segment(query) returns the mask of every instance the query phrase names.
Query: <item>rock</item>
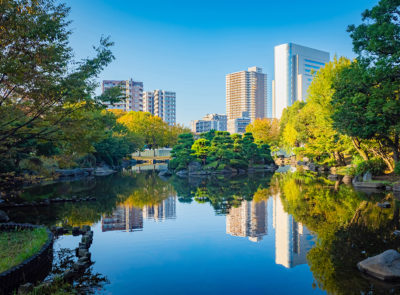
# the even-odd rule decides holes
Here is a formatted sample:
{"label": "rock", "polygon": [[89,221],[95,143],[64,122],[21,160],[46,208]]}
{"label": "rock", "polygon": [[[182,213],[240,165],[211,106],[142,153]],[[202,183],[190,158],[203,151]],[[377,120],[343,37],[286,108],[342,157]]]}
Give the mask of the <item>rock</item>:
{"label": "rock", "polygon": [[308,167],[310,171],[316,172],[317,170],[317,166],[315,164],[311,163],[309,163]]}
{"label": "rock", "polygon": [[78,227],[73,227],[72,230],[72,234],[73,236],[77,236],[80,235],[80,228]]}
{"label": "rock", "polygon": [[343,183],[347,184],[351,184],[352,180],[352,177],[348,175],[345,175],[342,180],[343,182]]}
{"label": "rock", "polygon": [[400,237],[400,230],[395,230],[393,233],[393,235],[397,236],[395,237]]}
{"label": "rock", "polygon": [[188,172],[189,174],[201,170],[202,167],[200,163],[198,162],[190,162],[188,166]]}
{"label": "rock", "polygon": [[365,182],[373,180],[372,179],[372,175],[369,171],[365,173],[363,177],[363,181]]}
{"label": "rock", "polygon": [[87,232],[91,230],[90,226],[89,225],[85,225],[82,227],[82,231],[86,233]]}
{"label": "rock", "polygon": [[186,170],[181,170],[177,172],[176,175],[180,177],[184,177],[188,176],[188,171]]}
{"label": "rock", "polygon": [[73,264],[73,270],[78,271],[80,271],[86,268],[87,264],[88,263],[83,262],[78,260],[77,262]]}
{"label": "rock", "polygon": [[8,216],[4,211],[0,210],[0,223],[4,223],[9,221],[10,220]]}
{"label": "rock", "polygon": [[386,208],[384,209],[388,208],[391,208],[391,204],[390,203],[386,201],[386,202],[381,203],[377,203],[377,206],[381,208]]}
{"label": "rock", "polygon": [[366,259],[358,263],[357,266],[359,270],[381,280],[388,281],[400,280],[400,253],[392,249],[384,252],[380,254]]}
{"label": "rock", "polygon": [[83,248],[79,248],[78,251],[78,255],[79,257],[83,257],[87,255],[89,253],[87,249]]}
{"label": "rock", "polygon": [[33,291],[33,287],[34,287],[32,283],[25,283],[27,284],[20,285],[18,289],[18,294],[29,294]]}
{"label": "rock", "polygon": [[339,178],[339,176],[335,174],[330,174],[328,177],[329,180],[333,181],[337,181]]}
{"label": "rock", "polygon": [[393,188],[389,185],[386,185],[385,189],[388,191],[392,191]]}
{"label": "rock", "polygon": [[172,175],[172,173],[168,170],[164,170],[160,171],[158,175],[162,177],[167,177]]}
{"label": "rock", "polygon": [[64,280],[69,281],[73,280],[76,276],[76,272],[72,269],[68,269],[64,271],[63,276]]}
{"label": "rock", "polygon": [[398,182],[396,183],[394,183],[393,186],[393,191],[396,192],[400,192],[400,183]]}

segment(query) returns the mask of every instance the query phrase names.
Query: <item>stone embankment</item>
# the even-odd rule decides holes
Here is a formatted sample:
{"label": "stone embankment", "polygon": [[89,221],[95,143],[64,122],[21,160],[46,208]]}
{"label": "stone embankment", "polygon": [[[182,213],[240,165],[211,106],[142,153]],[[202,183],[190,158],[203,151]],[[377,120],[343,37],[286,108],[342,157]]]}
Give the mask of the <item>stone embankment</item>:
{"label": "stone embankment", "polygon": [[23,202],[19,203],[9,202],[5,201],[0,203],[0,208],[19,207],[33,207],[48,206],[52,204],[60,203],[73,202],[81,202],[96,201],[96,197],[81,197],[73,196],[70,198],[56,198],[46,199],[39,201]]}

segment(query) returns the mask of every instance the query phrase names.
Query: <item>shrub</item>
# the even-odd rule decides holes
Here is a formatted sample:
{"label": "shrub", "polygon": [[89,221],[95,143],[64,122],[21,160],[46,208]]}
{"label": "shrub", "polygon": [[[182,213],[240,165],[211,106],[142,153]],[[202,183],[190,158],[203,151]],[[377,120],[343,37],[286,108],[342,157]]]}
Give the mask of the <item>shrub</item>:
{"label": "shrub", "polygon": [[400,162],[398,162],[395,167],[394,172],[396,175],[400,175]]}
{"label": "shrub", "polygon": [[383,174],[387,167],[385,162],[381,159],[371,159],[371,160],[360,162],[357,166],[355,170],[355,174],[358,175],[362,175],[369,171],[372,175],[379,175]]}

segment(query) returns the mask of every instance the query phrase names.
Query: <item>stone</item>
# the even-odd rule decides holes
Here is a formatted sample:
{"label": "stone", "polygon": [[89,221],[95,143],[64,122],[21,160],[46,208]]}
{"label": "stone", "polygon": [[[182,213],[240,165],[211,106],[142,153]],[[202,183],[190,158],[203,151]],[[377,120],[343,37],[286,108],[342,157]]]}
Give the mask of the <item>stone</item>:
{"label": "stone", "polygon": [[86,233],[87,232],[91,230],[90,226],[89,225],[85,225],[82,227],[82,231]]}
{"label": "stone", "polygon": [[372,179],[372,175],[369,171],[367,172],[363,175],[363,180],[364,182],[371,181]]}
{"label": "stone", "polygon": [[339,176],[335,174],[330,174],[328,177],[329,180],[333,181],[337,181],[339,178]]}
{"label": "stone", "polygon": [[388,191],[392,191],[393,188],[389,185],[386,185],[385,189]]}
{"label": "stone", "polygon": [[190,162],[188,166],[188,170],[189,174],[197,171],[201,170],[202,167],[200,163],[198,162]]}
{"label": "stone", "polygon": [[79,257],[83,257],[86,256],[87,253],[89,253],[87,249],[83,248],[79,248],[78,251],[78,255]]}
{"label": "stone", "polygon": [[400,253],[392,249],[384,252],[380,254],[366,259],[358,263],[357,266],[359,270],[381,280],[388,281],[393,281],[400,280]]}
{"label": "stone", "polygon": [[394,236],[399,237],[400,237],[400,230],[395,230],[393,233]]}
{"label": "stone", "polygon": [[388,202],[386,201],[382,203],[377,203],[377,205],[378,207],[388,209],[386,208],[391,208],[391,204]]}
{"label": "stone", "polygon": [[8,216],[4,211],[0,210],[0,223],[4,223],[9,221],[10,220]]}
{"label": "stone", "polygon": [[188,176],[188,171],[186,170],[183,170],[179,171],[175,174],[180,177],[184,177]]}
{"label": "stone", "polygon": [[69,269],[65,270],[63,274],[63,278],[67,281],[69,281],[73,280],[76,276],[76,272],[72,269]]}
{"label": "stone", "polygon": [[29,294],[33,291],[33,287],[34,287],[32,283],[25,283],[27,284],[20,285],[18,289],[18,294]]}
{"label": "stone", "polygon": [[167,177],[172,175],[172,173],[168,170],[164,170],[160,171],[158,175],[162,177]]}
{"label": "stone", "polygon": [[80,228],[78,227],[73,227],[72,230],[72,234],[73,236],[77,236],[80,235]]}
{"label": "stone", "polygon": [[393,186],[393,191],[396,192],[400,192],[400,183],[396,182],[398,183],[394,183]]}
{"label": "stone", "polygon": [[342,180],[343,182],[343,183],[347,184],[351,184],[352,180],[352,177],[348,175],[345,175]]}
{"label": "stone", "polygon": [[78,271],[80,271],[84,269],[85,268],[86,268],[87,263],[83,262],[81,262],[78,260],[77,262],[73,264],[73,270]]}

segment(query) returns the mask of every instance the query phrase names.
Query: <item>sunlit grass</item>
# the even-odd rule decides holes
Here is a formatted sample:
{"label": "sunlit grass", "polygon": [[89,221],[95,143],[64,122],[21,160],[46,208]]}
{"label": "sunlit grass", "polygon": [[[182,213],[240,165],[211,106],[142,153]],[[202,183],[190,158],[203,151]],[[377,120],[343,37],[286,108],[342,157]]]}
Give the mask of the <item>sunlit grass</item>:
{"label": "sunlit grass", "polygon": [[20,230],[8,232],[0,232],[0,273],[4,272],[12,267],[17,265],[33,255],[38,252],[45,243],[48,237],[47,232],[45,228],[38,228],[31,230]]}

